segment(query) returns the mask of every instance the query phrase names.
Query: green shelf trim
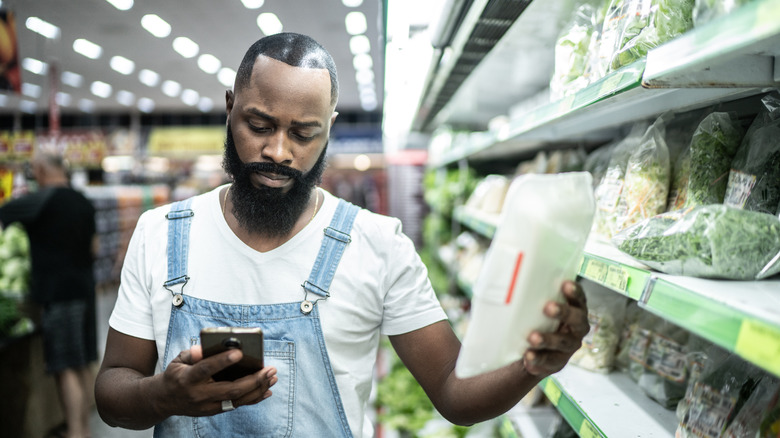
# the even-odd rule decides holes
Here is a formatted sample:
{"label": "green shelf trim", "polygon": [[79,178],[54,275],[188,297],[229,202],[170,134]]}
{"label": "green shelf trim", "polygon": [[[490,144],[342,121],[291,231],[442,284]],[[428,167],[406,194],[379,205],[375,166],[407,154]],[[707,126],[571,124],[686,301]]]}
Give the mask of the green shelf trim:
{"label": "green shelf trim", "polygon": [[491,238],[495,235],[496,229],[496,224],[491,223],[480,219],[468,213],[463,206],[458,206],[454,211],[454,217],[461,223],[484,237]]}
{"label": "green shelf trim", "polygon": [[574,430],[579,432],[581,436],[588,438],[595,437],[606,437],[601,430],[584,412],[573,398],[560,385],[554,377],[547,377],[539,383],[539,386],[555,407]]}
{"label": "green shelf trim", "polygon": [[584,253],[583,261],[578,274],[583,277],[616,291],[635,300],[640,300],[649,279],[651,275],[648,271],[619,263],[606,258],[588,253]]}
{"label": "green shelf trim", "polygon": [[775,0],[764,0],[748,3],[731,13],[689,31],[670,42],[651,50],[648,56],[660,62],[652,62],[645,75],[644,82],[651,82],[664,76],[686,71],[693,64],[707,63],[712,60],[735,53],[755,43],[780,34],[780,4]]}
{"label": "green shelf trim", "polygon": [[518,434],[510,418],[506,417],[507,416],[502,416],[502,420],[499,426],[498,431],[499,437],[504,438],[522,438]]}
{"label": "green shelf trim", "polygon": [[780,329],[777,325],[758,319],[739,310],[659,278],[653,286],[646,303],[645,308],[682,327],[724,348],[741,356],[750,362],[780,377]]}

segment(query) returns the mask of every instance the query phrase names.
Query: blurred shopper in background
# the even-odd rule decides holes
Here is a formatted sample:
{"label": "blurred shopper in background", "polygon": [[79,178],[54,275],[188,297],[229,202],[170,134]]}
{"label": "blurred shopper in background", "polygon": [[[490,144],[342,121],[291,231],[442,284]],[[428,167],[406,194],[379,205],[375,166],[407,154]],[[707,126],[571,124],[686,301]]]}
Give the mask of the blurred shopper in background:
{"label": "blurred shopper in background", "polygon": [[80,192],[70,188],[67,169],[61,156],[40,153],[32,162],[32,173],[38,185],[38,190],[0,206],[0,227],[16,222],[23,224],[29,237],[32,264],[30,298],[41,310],[40,324],[42,332],[46,370],[55,377],[66,423],[52,431],[52,436],[89,437],[89,415],[92,404],[94,378],[89,365],[97,359],[95,308],[95,285],[93,269],[94,251],[96,244],[95,208]]}

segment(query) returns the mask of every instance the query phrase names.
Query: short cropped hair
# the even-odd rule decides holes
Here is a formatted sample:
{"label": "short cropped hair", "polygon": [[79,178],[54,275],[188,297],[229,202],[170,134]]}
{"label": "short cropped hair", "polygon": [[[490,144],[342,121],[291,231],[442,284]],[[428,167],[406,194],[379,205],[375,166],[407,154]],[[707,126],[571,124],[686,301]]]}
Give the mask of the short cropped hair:
{"label": "short cropped hair", "polygon": [[338,80],[335,62],[327,50],[311,37],[295,33],[279,33],[262,38],[251,45],[245,54],[236,74],[235,87],[236,93],[248,85],[256,59],[261,54],[295,67],[322,69],[327,69],[330,75],[331,89],[331,105],[335,105],[338,99]]}

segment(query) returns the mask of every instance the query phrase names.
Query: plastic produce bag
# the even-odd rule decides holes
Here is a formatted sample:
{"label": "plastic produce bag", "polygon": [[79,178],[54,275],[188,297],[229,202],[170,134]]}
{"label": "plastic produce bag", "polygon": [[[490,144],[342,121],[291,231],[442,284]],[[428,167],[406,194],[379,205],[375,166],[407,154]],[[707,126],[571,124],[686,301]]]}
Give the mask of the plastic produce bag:
{"label": "plastic produce bag", "polygon": [[[772,418],[771,411],[773,406],[777,401],[780,396],[780,381],[774,377],[768,376],[763,376],[760,382],[732,422],[723,434],[725,438],[757,437],[764,422],[780,421],[780,415]],[[775,438],[780,431],[776,430]]]}
{"label": "plastic produce bag", "polygon": [[700,26],[718,17],[727,15],[741,6],[750,2],[752,0],[695,0],[695,4],[692,15],[693,21],[695,26]]}
{"label": "plastic produce bag", "polygon": [[668,212],[646,220],[616,235],[612,240],[619,250],[649,266],[664,273],[697,277],[743,280],[756,280],[770,277],[780,272],[780,219],[773,215],[737,209],[723,205],[707,205],[693,208],[689,211]]}
{"label": "plastic produce bag", "polygon": [[617,209],[616,232],[645,219],[666,211],[670,182],[670,173],[669,152],[664,138],[665,132],[666,116],[661,116],[647,129],[638,146],[632,153],[626,165],[625,184]]}
{"label": "plastic produce bag", "polygon": [[494,214],[500,213],[509,184],[509,179],[502,175],[488,175],[483,179],[478,182],[474,190],[467,201],[465,207],[471,210]]}
{"label": "plastic produce bag", "polygon": [[596,8],[587,2],[577,7],[569,22],[560,33],[555,45],[554,72],[550,83],[551,101],[558,100],[583,88],[589,84],[589,80],[586,75],[588,64],[588,53],[595,26]]}
{"label": "plastic produce bag", "polygon": [[627,137],[611,148],[611,156],[603,178],[595,191],[595,196],[597,208],[594,220],[594,236],[609,240],[617,231],[617,221],[622,194],[624,189],[626,168],[629,158],[638,145],[647,127],[645,124],[635,124]]}
{"label": "plastic produce bag", "polygon": [[628,372],[629,362],[629,350],[634,334],[639,328],[639,321],[643,312],[639,307],[636,301],[628,300],[624,312],[624,319],[622,325],[622,329],[618,346],[616,353],[615,364],[615,368],[621,371]]}
{"label": "plastic produce bag", "polygon": [[685,405],[676,434],[680,438],[707,437],[721,437],[745,403],[746,399],[750,396],[761,379],[762,373],[754,367],[736,356],[731,355],[718,366],[714,368],[693,385],[690,395],[686,400]]}
{"label": "plastic produce bag", "polygon": [[764,110],[756,117],[738,150],[731,166],[724,204],[748,210],[773,214],[777,214],[777,207],[780,202],[780,97],[774,94],[763,97]]}
{"label": "plastic produce bag", "polygon": [[647,365],[648,350],[653,334],[654,328],[664,323],[664,320],[648,312],[645,312],[640,315],[638,326],[632,333],[626,352],[628,359],[628,366],[627,370],[628,374],[637,383],[643,374]]}
{"label": "plastic produce bag", "polygon": [[618,142],[614,142],[600,147],[588,154],[583,167],[583,170],[588,171],[592,176],[594,190],[599,186],[603,179],[607,170],[614,147]]}
{"label": "plastic produce bag", "polygon": [[623,319],[627,300],[615,297],[613,292],[590,286],[588,282],[584,286],[588,304],[588,318],[590,325],[590,330],[583,340],[581,346],[570,359],[570,363],[591,371],[602,373],[608,373],[613,369],[616,351],[619,343],[622,330]]}
{"label": "plastic produce bag", "polygon": [[550,331],[554,329],[556,321],[543,315],[543,305],[550,300],[561,301],[560,288],[563,281],[575,278],[592,221],[595,207],[591,187],[591,176],[586,171],[559,174],[527,175],[516,178],[510,186],[496,232],[487,252],[482,269],[474,286],[470,323],[455,368],[458,377],[467,377],[497,369],[521,358],[528,346],[527,337],[533,330]]}
{"label": "plastic produce bag", "polygon": [[699,125],[693,136],[687,154],[689,175],[685,192],[685,198],[684,207],[723,203],[728,181],[728,177],[732,162],[743,136],[743,131],[734,113],[714,112],[707,116]]}
{"label": "plastic produce bag", "polygon": [[667,321],[661,321],[653,330],[647,349],[644,371],[639,378],[637,383],[646,395],[666,408],[673,408],[685,396],[687,377],[687,356],[688,332]]}

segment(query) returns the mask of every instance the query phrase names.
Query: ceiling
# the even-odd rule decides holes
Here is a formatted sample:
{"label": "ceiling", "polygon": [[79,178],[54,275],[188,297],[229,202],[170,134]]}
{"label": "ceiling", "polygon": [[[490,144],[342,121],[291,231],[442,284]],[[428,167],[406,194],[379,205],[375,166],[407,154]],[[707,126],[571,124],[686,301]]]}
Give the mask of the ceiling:
{"label": "ceiling", "polygon": [[[138,112],[138,103],[143,97],[154,101],[153,113],[223,112],[226,86],[218,80],[217,74],[207,74],[198,67],[197,56],[211,53],[221,61],[222,66],[236,70],[247,48],[263,35],[257,24],[258,14],[272,11],[283,24],[283,31],[303,33],[314,37],[331,53],[337,65],[340,87],[339,111],[363,111],[350,44],[351,35],[346,32],[345,18],[351,11],[361,11],[366,17],[367,27],[365,34],[370,41],[377,109],[382,107],[384,59],[382,4],[380,0],[363,0],[359,6],[347,7],[339,0],[266,0],[260,9],[249,10],[238,0],[136,0],[129,10],[121,11],[105,0],[4,0],[1,7],[15,13],[19,60],[30,58],[55,66],[60,72],[67,71],[83,76],[84,84],[77,88],[61,83],[58,90],[70,96],[69,103],[59,106],[62,113],[84,112],[78,105],[84,99],[93,103],[87,112]],[[48,78],[21,68],[22,82],[34,85],[25,88],[32,96],[5,93],[4,105],[0,106],[0,114],[6,115],[21,112],[47,113],[50,86]],[[183,90],[194,90],[200,98],[210,98],[214,107],[209,111],[207,100],[203,109],[184,103],[181,94],[171,98],[163,93],[160,85],[150,87],[140,82],[139,71],[143,69],[148,69],[160,74],[160,82],[171,80],[178,82]],[[163,38],[155,37],[141,26],[141,18],[147,14],[156,14],[171,25],[171,34]],[[26,28],[28,17],[37,17],[58,27],[61,35],[56,39],[49,39]],[[199,55],[188,60],[172,49],[172,41],[181,35],[200,45]],[[97,59],[90,59],[73,51],[73,42],[80,37],[102,46],[102,55]],[[135,62],[134,72],[128,75],[118,73],[110,67],[110,59],[117,54]],[[112,94],[105,98],[94,95],[89,89],[94,80],[111,84]],[[128,106],[116,101],[120,91],[129,91],[133,96],[133,103]]]}

